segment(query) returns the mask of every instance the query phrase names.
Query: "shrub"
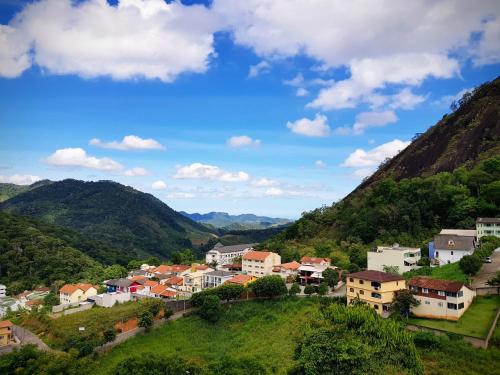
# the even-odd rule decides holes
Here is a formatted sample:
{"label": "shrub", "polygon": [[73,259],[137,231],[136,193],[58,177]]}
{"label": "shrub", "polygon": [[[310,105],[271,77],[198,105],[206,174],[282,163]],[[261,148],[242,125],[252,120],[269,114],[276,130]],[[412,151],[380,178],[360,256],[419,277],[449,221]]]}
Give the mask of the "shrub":
{"label": "shrub", "polygon": [[421,348],[430,349],[434,349],[443,347],[443,343],[441,338],[433,333],[428,331],[419,331],[413,334],[413,340],[416,346]]}
{"label": "shrub", "polygon": [[276,297],[286,295],[288,291],[286,285],[284,281],[281,277],[277,275],[267,276],[258,279],[251,284],[251,288],[257,297]]}
{"label": "shrub", "polygon": [[190,361],[178,356],[162,356],[152,353],[144,353],[143,355],[125,359],[116,366],[111,373],[113,375],[173,375],[184,374],[197,375],[205,373],[203,367],[192,361]]}
{"label": "shrub", "polygon": [[317,293],[322,296],[327,294],[329,292],[329,288],[327,284],[325,283],[321,283],[318,288]]}
{"label": "shrub", "polygon": [[328,286],[333,288],[334,287],[337,285],[338,281],[338,274],[336,270],[329,268],[323,271],[323,273],[324,280],[327,284]]}
{"label": "shrub", "polygon": [[291,296],[295,296],[295,295],[300,293],[300,288],[299,284],[295,282],[296,283],[293,283],[289,291],[289,295]]}
{"label": "shrub", "polygon": [[225,300],[227,301],[239,299],[244,291],[245,291],[245,287],[241,285],[235,284],[224,284],[216,288],[216,293],[221,300]]}
{"label": "shrub", "polygon": [[316,292],[316,288],[312,285],[306,285],[304,289],[304,294],[309,295],[314,294]]}
{"label": "shrub", "polygon": [[104,342],[111,342],[115,340],[116,336],[116,330],[113,328],[109,328],[103,332],[103,336]]}
{"label": "shrub", "polygon": [[482,261],[478,256],[474,255],[466,255],[460,259],[459,264],[460,267],[463,272],[468,275],[474,275],[478,272],[482,265]]}
{"label": "shrub", "polygon": [[216,295],[207,295],[204,299],[202,304],[198,312],[201,318],[210,322],[214,323],[218,321],[222,312],[222,308],[220,304],[220,298]]}
{"label": "shrub", "polygon": [[242,358],[234,359],[226,357],[220,360],[209,365],[209,369],[211,374],[223,375],[245,375],[249,374],[256,375],[264,375],[268,374],[266,368],[255,359],[251,358]]}
{"label": "shrub", "polygon": [[141,327],[145,328],[147,330],[152,326],[153,322],[153,315],[149,310],[145,310],[141,312],[138,317],[138,326]]}

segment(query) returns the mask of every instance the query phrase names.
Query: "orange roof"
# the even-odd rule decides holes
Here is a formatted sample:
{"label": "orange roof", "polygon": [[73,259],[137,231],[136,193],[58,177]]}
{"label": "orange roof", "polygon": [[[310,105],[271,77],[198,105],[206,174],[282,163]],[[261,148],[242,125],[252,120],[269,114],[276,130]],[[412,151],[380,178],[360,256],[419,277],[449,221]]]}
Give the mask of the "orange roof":
{"label": "orange roof", "polygon": [[247,260],[253,260],[264,261],[271,253],[267,251],[250,251],[244,254],[242,259]]}
{"label": "orange roof", "polygon": [[144,289],[144,285],[139,285],[135,286],[136,290],[140,290]]}
{"label": "orange roof", "polygon": [[131,277],[128,279],[132,281],[137,281],[148,280],[148,278],[144,276],[138,275]]}
{"label": "orange roof", "polygon": [[151,288],[151,292],[155,294],[160,294],[168,288],[164,285],[159,284]]}
{"label": "orange roof", "polygon": [[280,265],[281,268],[284,268],[288,270],[297,270],[301,265],[300,263],[296,261],[291,261],[293,262],[285,263]]}
{"label": "orange roof", "polygon": [[251,281],[255,278],[249,275],[239,274],[226,281],[228,283],[238,284],[242,284],[242,285]]}
{"label": "orange roof", "polygon": [[26,305],[31,307],[34,306],[38,306],[43,304],[43,301],[39,299],[34,299],[36,300],[30,300],[26,302]]}
{"label": "orange roof", "polygon": [[315,257],[303,256],[301,260],[302,263],[306,263],[319,264],[323,262],[330,262],[330,258],[319,258]]}
{"label": "orange roof", "polygon": [[5,328],[14,326],[14,325],[11,321],[7,320],[3,320],[5,321],[0,321],[0,328]]}
{"label": "orange roof", "polygon": [[73,284],[67,284],[60,288],[59,292],[61,293],[72,294],[77,290],[79,289],[79,287]]}
{"label": "orange roof", "polygon": [[182,265],[160,265],[153,270],[154,273],[159,273],[178,272],[182,272],[187,270],[191,267],[190,266]]}
{"label": "orange roof", "polygon": [[177,293],[173,291],[167,290],[166,290],[162,292],[161,291],[160,296],[168,298],[172,298],[177,296]]}
{"label": "orange roof", "polygon": [[77,287],[85,292],[91,288],[93,288],[98,289],[96,288],[91,284],[83,283],[79,283],[75,285],[77,286]]}
{"label": "orange roof", "polygon": [[184,281],[185,280],[181,277],[177,276],[174,276],[167,279],[163,282],[164,284],[175,285],[182,285]]}
{"label": "orange roof", "polygon": [[144,285],[146,286],[153,287],[158,285],[159,283],[155,281],[150,280],[146,280],[148,281],[145,281]]}
{"label": "orange roof", "polygon": [[207,270],[209,268],[208,265],[198,265],[193,267],[196,269],[194,270],[198,271]]}

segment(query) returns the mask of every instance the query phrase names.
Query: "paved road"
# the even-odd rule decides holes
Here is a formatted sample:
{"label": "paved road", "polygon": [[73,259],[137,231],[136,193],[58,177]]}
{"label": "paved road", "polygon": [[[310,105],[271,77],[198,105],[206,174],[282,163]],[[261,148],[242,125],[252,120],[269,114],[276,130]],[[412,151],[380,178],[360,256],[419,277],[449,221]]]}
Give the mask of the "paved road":
{"label": "paved road", "polygon": [[472,288],[485,287],[489,286],[485,283],[493,277],[496,273],[500,271],[500,248],[497,248],[494,252],[491,257],[492,259],[492,263],[484,263],[478,273],[474,278],[472,284]]}
{"label": "paved road", "polygon": [[21,341],[21,345],[33,344],[37,346],[40,350],[49,351],[51,350],[48,345],[43,342],[43,341],[30,331],[22,327],[16,325],[15,327],[14,325],[14,333],[19,340]]}

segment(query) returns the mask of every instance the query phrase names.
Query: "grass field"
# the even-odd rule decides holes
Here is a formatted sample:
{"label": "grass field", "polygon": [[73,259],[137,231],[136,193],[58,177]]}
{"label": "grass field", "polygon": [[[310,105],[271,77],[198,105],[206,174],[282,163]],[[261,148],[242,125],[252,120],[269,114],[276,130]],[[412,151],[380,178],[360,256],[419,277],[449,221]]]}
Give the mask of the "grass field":
{"label": "grass field", "polygon": [[226,355],[236,359],[247,357],[256,359],[273,373],[284,374],[293,364],[292,358],[295,347],[294,339],[300,335],[301,328],[318,309],[316,299],[288,299],[277,301],[250,301],[229,306],[219,322],[215,324],[207,323],[195,315],[170,322],[147,334],[137,336],[116,347],[108,353],[98,357],[98,374],[108,374],[115,365],[132,355],[149,353],[166,354],[178,354],[208,362],[218,360]]}
{"label": "grass field", "polygon": [[486,297],[476,297],[473,303],[458,322],[431,319],[415,318],[411,318],[409,321],[410,323],[430,328],[434,328],[464,335],[482,338],[486,337],[497,311],[500,306],[500,296],[488,296]]}
{"label": "grass field", "polygon": [[414,276],[422,275],[425,276],[430,276],[437,279],[459,281],[466,283],[468,282],[468,276],[463,273],[459,266],[458,262],[454,263],[448,264],[438,267],[422,267],[422,268],[404,273],[404,277],[408,279]]}

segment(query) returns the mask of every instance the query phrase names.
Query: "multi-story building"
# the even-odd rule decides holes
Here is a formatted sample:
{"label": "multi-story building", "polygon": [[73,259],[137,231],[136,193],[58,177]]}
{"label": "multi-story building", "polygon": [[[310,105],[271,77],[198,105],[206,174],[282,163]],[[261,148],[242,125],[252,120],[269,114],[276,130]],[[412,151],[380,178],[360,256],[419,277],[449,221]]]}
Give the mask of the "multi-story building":
{"label": "multi-story building", "polygon": [[415,298],[421,303],[417,306],[412,308],[412,313],[419,317],[431,318],[435,319],[458,320],[468,308],[474,299],[476,292],[465,285],[461,282],[455,281],[441,280],[420,276],[411,278],[408,284],[410,290],[415,294]]}
{"label": "multi-story building", "polygon": [[6,295],[6,286],[2,284],[0,284],[0,298],[3,297],[7,296]]}
{"label": "multi-story building", "polygon": [[301,265],[298,261],[293,261],[288,263],[284,263],[274,267],[273,269],[273,273],[279,275],[283,278],[290,281],[295,280],[299,272],[299,269]]}
{"label": "multi-story building", "polygon": [[97,288],[90,284],[80,283],[77,284],[67,284],[62,287],[59,291],[60,299],[60,304],[65,304],[76,303],[86,301],[88,297],[97,295]]}
{"label": "multi-story building", "polygon": [[323,273],[326,269],[331,268],[331,260],[328,258],[323,258],[303,256],[301,260],[301,264],[298,269],[298,273],[300,277],[300,283],[303,285],[309,284],[314,285],[319,285],[323,280]]}
{"label": "multi-story building", "polygon": [[384,271],[384,267],[397,267],[398,273],[403,273],[417,268],[417,264],[421,257],[421,251],[419,248],[403,247],[398,244],[394,244],[393,246],[379,246],[374,250],[367,252],[367,261],[368,269],[371,270]]}
{"label": "multi-story building", "polygon": [[397,291],[406,288],[405,279],[401,276],[373,270],[364,271],[353,273],[347,275],[347,303],[350,304],[353,300],[358,299],[368,304],[375,309],[378,314],[384,317],[389,316],[390,306]]}
{"label": "multi-story building", "polygon": [[244,254],[242,258],[242,270],[243,274],[259,277],[265,276],[273,274],[273,268],[281,263],[281,258],[279,254],[271,252],[265,251],[249,251]]}
{"label": "multi-story building", "polygon": [[14,324],[8,320],[4,320],[6,321],[0,321],[0,347],[8,345],[12,343],[13,341],[13,332]]}
{"label": "multi-story building", "polygon": [[203,288],[212,288],[217,287],[221,285],[225,282],[230,279],[235,275],[233,272],[229,272],[220,270],[215,270],[217,271],[212,271],[204,274],[203,277]]}
{"label": "multi-story building", "polygon": [[203,276],[207,273],[214,271],[213,269],[206,267],[207,268],[198,269],[195,267],[193,267],[191,272],[184,274],[183,279],[183,283],[182,290],[191,293],[195,293],[201,291],[203,288]]}
{"label": "multi-story building", "polygon": [[476,226],[477,238],[479,239],[483,236],[493,236],[500,237],[500,218],[477,218],[476,222]]}
{"label": "multi-story building", "polygon": [[466,255],[472,255],[477,245],[475,236],[467,236],[452,234],[439,234],[434,237],[433,245],[434,249],[434,259],[441,265],[453,263],[460,261],[460,259]]}
{"label": "multi-story building", "polygon": [[224,246],[219,242],[212,249],[207,252],[206,257],[206,263],[209,265],[215,265],[218,270],[223,266],[228,264],[232,264],[236,259],[241,257],[249,251],[251,251],[256,244],[243,244],[228,246]]}

